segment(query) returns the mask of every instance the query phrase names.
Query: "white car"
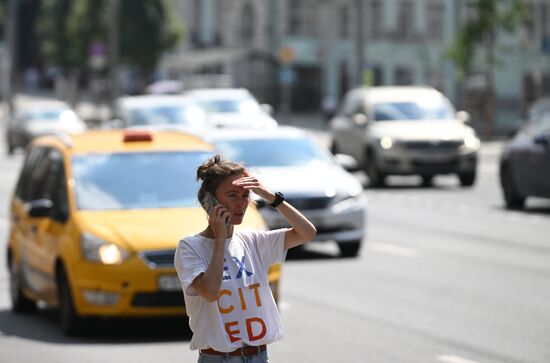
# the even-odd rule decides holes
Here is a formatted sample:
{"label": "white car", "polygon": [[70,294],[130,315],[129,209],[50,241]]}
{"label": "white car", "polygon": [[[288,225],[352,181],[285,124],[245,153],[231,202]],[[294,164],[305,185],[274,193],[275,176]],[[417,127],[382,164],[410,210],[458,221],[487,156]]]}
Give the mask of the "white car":
{"label": "white car", "polygon": [[456,112],[449,100],[435,89],[427,87],[403,86],[401,87],[376,87],[355,89],[347,93],[338,114],[330,122],[330,129],[333,153],[341,153],[353,156],[366,171],[371,185],[380,186],[384,184],[386,175],[421,175],[424,185],[430,185],[434,174],[457,174],[462,186],[470,186],[474,184],[476,175],[477,155],[481,143],[473,128],[468,125],[469,116],[465,111]]}
{"label": "white car", "polygon": [[210,125],[207,114],[204,109],[200,107],[196,100],[190,97],[181,95],[141,95],[139,96],[124,96],[117,99],[115,103],[115,119],[110,122],[116,125],[128,128],[144,128],[157,130],[164,129],[177,130],[195,133],[201,135],[207,134],[210,128]]}
{"label": "white car", "polygon": [[268,105],[260,105],[251,93],[247,90],[243,88],[207,88],[188,91],[186,94],[196,98],[199,102],[207,111],[210,114],[212,126],[220,128],[247,128],[270,129],[275,128],[279,125],[271,116],[271,107]]}
{"label": "white car", "polygon": [[78,133],[84,132],[87,128],[83,120],[65,103],[61,101],[46,101],[22,102],[16,104],[16,110],[13,117],[9,119],[6,130],[7,152],[12,155],[17,147],[24,148],[36,137],[49,134]]}
{"label": "white car", "polygon": [[[325,147],[321,146],[311,135],[299,129],[291,127],[280,127],[273,130],[221,130],[215,133],[212,141],[221,154],[228,159],[243,162],[252,174],[256,175],[266,187],[275,192],[283,192],[287,201],[306,215],[317,228],[316,241],[336,241],[343,256],[356,256],[366,233],[366,221],[367,203],[362,186],[358,179],[341,166]],[[258,207],[269,227],[273,229],[288,226],[287,222],[277,212],[258,199]]]}

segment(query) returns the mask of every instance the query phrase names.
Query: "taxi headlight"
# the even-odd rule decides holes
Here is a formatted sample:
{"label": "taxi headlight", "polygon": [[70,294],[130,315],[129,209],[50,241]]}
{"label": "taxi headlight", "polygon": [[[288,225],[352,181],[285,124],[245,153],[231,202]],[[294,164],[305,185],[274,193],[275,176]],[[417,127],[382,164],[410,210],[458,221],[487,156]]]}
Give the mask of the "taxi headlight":
{"label": "taxi headlight", "polygon": [[81,246],[84,258],[90,261],[111,265],[121,264],[130,255],[126,250],[115,244],[107,242],[93,235],[86,233],[84,233],[81,238]]}

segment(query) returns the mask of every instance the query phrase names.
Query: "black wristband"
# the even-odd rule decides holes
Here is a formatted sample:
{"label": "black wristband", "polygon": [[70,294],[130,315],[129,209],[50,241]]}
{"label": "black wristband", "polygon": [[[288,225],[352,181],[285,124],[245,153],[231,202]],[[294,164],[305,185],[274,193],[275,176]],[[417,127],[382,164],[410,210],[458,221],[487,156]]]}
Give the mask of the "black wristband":
{"label": "black wristband", "polygon": [[275,195],[275,200],[269,205],[273,208],[275,208],[279,206],[285,199],[284,195],[280,192],[276,192]]}

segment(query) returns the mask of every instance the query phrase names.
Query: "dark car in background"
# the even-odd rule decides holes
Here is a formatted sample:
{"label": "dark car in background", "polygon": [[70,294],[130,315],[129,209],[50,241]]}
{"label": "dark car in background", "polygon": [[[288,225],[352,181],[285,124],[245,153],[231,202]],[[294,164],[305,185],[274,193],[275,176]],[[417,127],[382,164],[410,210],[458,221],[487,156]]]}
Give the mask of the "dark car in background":
{"label": "dark car in background", "polygon": [[544,112],[529,112],[529,120],[518,132],[512,140],[505,145],[500,160],[500,180],[504,198],[507,208],[516,209],[523,208],[528,197],[537,197],[550,198],[550,107]]}

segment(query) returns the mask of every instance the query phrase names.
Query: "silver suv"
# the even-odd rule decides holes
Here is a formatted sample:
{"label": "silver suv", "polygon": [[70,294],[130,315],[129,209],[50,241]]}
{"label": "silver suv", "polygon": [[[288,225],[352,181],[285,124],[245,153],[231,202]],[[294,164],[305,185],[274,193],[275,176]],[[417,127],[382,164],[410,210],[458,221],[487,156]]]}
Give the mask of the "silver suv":
{"label": "silver suv", "polygon": [[410,86],[376,87],[354,89],[347,93],[338,114],[329,122],[332,139],[332,152],[352,155],[365,170],[372,186],[383,186],[387,175],[421,175],[424,185],[430,185],[435,174],[457,174],[462,186],[474,185],[476,174],[477,155],[480,145],[480,141],[473,128],[468,125],[469,115],[464,111],[457,112],[445,96],[433,88]]}

